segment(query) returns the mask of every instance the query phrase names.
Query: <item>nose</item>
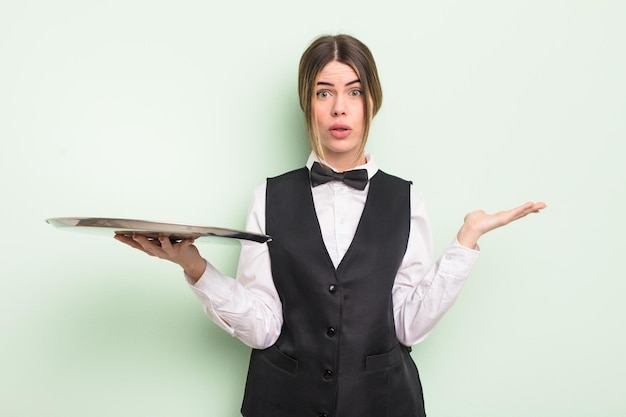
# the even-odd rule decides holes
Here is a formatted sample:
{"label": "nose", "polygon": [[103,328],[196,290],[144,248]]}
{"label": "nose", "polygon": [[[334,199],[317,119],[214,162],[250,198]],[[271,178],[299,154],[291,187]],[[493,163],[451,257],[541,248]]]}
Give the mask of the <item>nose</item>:
{"label": "nose", "polygon": [[344,101],[339,97],[338,97],[334,100],[333,105],[331,111],[332,115],[336,117],[339,116],[346,115],[346,110]]}

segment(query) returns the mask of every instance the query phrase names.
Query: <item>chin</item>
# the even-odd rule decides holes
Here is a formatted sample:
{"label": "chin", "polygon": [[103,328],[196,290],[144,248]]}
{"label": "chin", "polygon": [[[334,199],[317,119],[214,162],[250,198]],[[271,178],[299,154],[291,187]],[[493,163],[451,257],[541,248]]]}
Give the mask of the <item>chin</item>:
{"label": "chin", "polygon": [[323,146],[324,151],[329,153],[338,154],[354,154],[358,151],[360,143],[339,142],[341,143],[334,142],[331,146]]}

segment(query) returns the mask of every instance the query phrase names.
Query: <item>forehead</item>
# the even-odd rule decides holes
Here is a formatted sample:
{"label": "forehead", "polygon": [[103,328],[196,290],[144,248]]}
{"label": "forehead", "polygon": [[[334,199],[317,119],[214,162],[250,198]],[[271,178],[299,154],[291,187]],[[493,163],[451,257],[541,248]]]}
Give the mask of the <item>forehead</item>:
{"label": "forehead", "polygon": [[345,83],[351,82],[360,79],[356,73],[351,67],[346,64],[336,61],[332,61],[325,65],[318,75],[318,81],[324,81],[333,83],[335,82],[340,83],[344,82]]}

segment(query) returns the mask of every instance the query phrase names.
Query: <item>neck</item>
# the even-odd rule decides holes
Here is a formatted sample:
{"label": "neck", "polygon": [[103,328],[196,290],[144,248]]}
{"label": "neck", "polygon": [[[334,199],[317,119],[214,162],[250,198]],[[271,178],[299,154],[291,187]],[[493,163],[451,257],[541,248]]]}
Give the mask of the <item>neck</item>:
{"label": "neck", "polygon": [[351,169],[357,166],[362,165],[366,163],[366,159],[364,154],[360,154],[356,159],[353,155],[332,155],[324,154],[324,160],[335,169],[339,172],[343,172]]}

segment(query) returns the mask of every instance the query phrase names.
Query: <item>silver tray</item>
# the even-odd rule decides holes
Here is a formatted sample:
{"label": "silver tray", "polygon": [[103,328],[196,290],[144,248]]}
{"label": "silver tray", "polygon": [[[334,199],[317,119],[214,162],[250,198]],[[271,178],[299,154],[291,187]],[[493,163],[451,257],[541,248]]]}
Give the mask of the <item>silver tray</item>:
{"label": "silver tray", "polygon": [[263,243],[270,241],[271,237],[266,235],[231,229],[192,225],[156,222],[141,220],[110,218],[71,217],[46,218],[46,222],[58,228],[69,228],[73,230],[89,232],[103,232],[107,234],[120,234],[129,236],[135,233],[154,239],[164,236],[175,242],[187,238],[202,239],[208,237],[217,237],[248,240]]}

